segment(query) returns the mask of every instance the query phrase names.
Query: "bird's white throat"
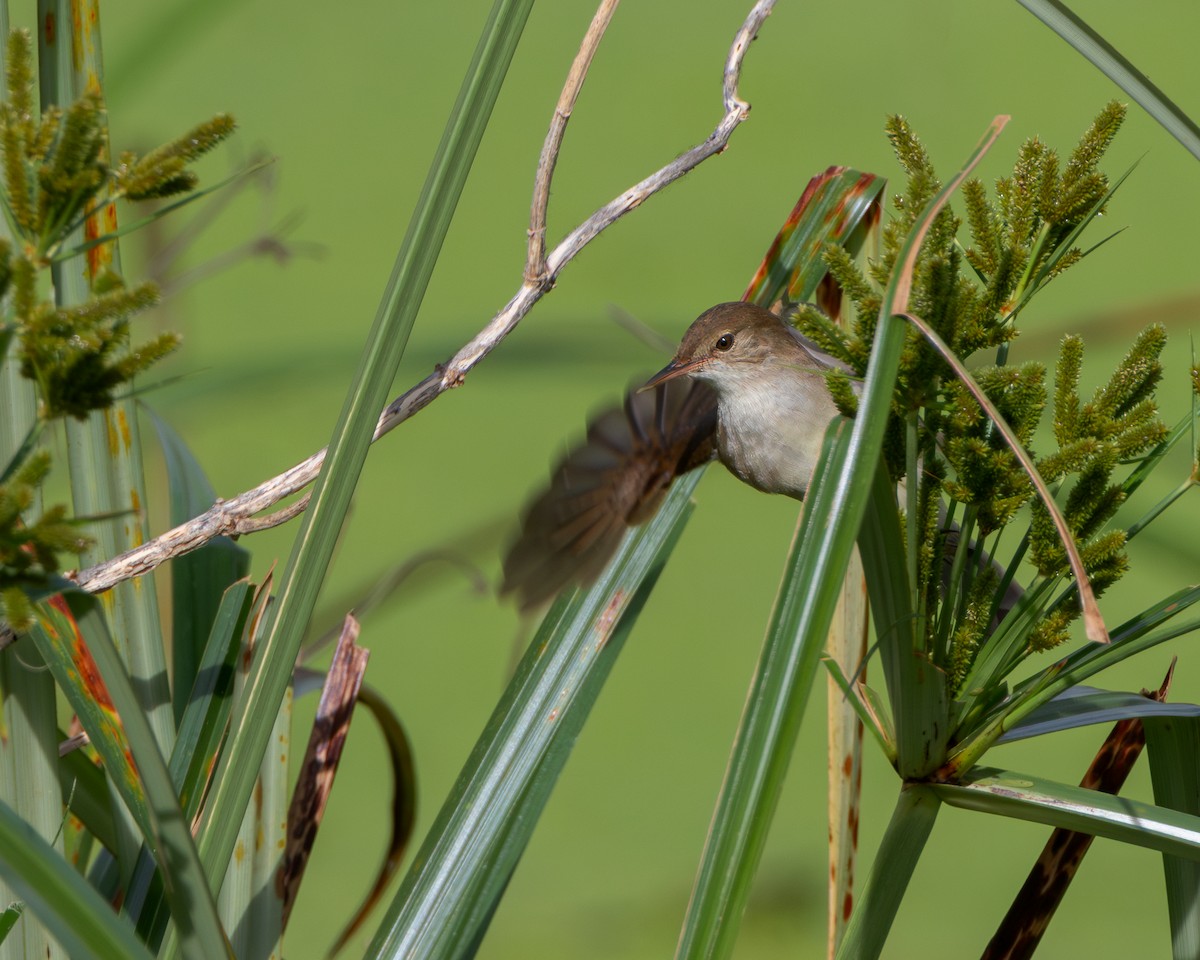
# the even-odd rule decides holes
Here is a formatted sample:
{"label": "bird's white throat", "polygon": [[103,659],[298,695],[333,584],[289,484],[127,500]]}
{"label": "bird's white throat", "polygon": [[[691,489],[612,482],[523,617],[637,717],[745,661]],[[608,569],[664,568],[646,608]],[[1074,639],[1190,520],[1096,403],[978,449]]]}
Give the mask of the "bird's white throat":
{"label": "bird's white throat", "polygon": [[712,384],[718,392],[718,418],[717,441],[719,458],[740,479],[765,492],[780,493],[800,499],[804,498],[823,441],[824,427],[837,413],[823,378],[812,366],[780,360],[767,360],[763,362],[712,364],[699,375]]}

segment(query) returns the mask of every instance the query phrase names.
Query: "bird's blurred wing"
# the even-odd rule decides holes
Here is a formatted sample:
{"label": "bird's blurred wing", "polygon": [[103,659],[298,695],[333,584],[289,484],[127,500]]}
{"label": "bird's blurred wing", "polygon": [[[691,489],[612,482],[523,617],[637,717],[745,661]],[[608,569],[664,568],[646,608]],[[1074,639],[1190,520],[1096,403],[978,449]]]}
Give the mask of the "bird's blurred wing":
{"label": "bird's blurred wing", "polygon": [[530,503],[523,516],[520,534],[504,558],[502,594],[515,594],[522,610],[538,605],[570,583],[588,584],[597,577],[615,551],[626,529],[652,517],[674,478],[714,458],[717,405],[714,391],[701,382],[677,377],[645,392],[629,391],[622,407],[609,409],[592,418],[584,442],[570,451],[554,472],[549,487]]}

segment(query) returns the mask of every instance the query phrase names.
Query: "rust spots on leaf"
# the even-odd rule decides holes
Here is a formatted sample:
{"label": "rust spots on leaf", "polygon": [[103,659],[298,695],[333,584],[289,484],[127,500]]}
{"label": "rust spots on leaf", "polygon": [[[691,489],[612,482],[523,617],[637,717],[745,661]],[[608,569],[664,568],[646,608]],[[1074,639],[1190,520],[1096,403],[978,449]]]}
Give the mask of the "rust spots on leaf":
{"label": "rust spots on leaf", "polygon": [[132,450],[132,440],[130,424],[124,408],[119,407],[115,408],[116,426],[119,433],[120,441],[125,451]]}
{"label": "rust spots on leaf", "polygon": [[794,232],[803,212],[823,184],[841,173],[846,168],[838,166],[830,166],[827,170],[811,179],[797,203],[774,239],[755,274],[743,295],[742,300],[752,300],[757,296],[765,283],[772,266],[779,261],[782,249]]}
{"label": "rust spots on leaf", "polygon": [[104,419],[106,434],[105,434],[109,455],[114,458],[118,455],[119,451],[120,438],[117,424],[115,423],[110,411],[105,411],[104,415]]}
{"label": "rust spots on leaf", "polygon": [[46,47],[52,48],[56,41],[56,35],[57,31],[56,24],[56,15],[51,11],[46,13],[43,19],[43,27],[44,43]]}
{"label": "rust spots on leaf", "polygon": [[103,220],[105,233],[111,233],[116,231],[118,226],[117,213],[115,204],[109,202],[105,207],[103,211]]}
{"label": "rust spots on leaf", "polygon": [[848,891],[843,898],[842,913],[843,921],[848,922],[852,913],[853,903],[853,895]]}
{"label": "rust spots on leaf", "polygon": [[72,662],[80,677],[82,685],[97,704],[108,713],[115,715],[115,707],[102,678],[97,665],[76,626],[74,617],[65,599],[60,594],[50,598],[49,603],[67,619],[73,628],[70,644],[70,653]]}
{"label": "rust spots on leaf", "polygon": [[625,590],[617,589],[596,622],[597,639],[596,644],[597,652],[605,646],[613,631],[619,619],[619,615],[624,607],[627,595]]}
{"label": "rust spots on leaf", "polygon": [[[76,72],[83,71],[86,59],[95,62],[99,27],[99,11],[98,0],[71,0],[72,32],[72,54],[73,66]],[[99,91],[99,85],[91,87],[94,77],[94,69],[89,67],[88,89]]]}
{"label": "rust spots on leaf", "polygon": [[[142,507],[138,490],[133,488],[129,490],[132,515],[126,525],[130,546],[139,546],[144,542],[142,522],[140,522]],[[131,582],[138,586],[142,578],[134,578]]]}
{"label": "rust spots on leaf", "polygon": [[84,686],[95,701],[104,709],[110,711],[115,711],[115,707],[111,699],[94,659],[85,645],[78,641],[73,645],[72,654],[72,660],[78,670]]}
{"label": "rust spots on leaf", "polygon": [[[795,297],[799,274],[818,258],[825,238],[845,237],[860,229],[869,230],[874,228],[881,217],[881,206],[876,200],[863,207],[863,198],[874,190],[879,179],[875,174],[861,173],[852,186],[846,187],[837,182],[836,188],[831,186],[852,171],[843,166],[832,166],[810,180],[804,192],[772,243],[759,267],[743,295],[742,300],[758,300],[772,275],[776,275],[776,282],[785,278],[778,275],[784,260],[784,248],[796,243],[794,235],[808,208],[813,206],[823,191],[836,190],[828,199],[834,201],[822,215],[822,228],[809,238],[807,250],[794,249],[787,259],[792,267],[783,286],[788,297]],[[852,214],[859,218],[856,223],[847,221]]]}
{"label": "rust spots on leaf", "polygon": [[[93,241],[116,229],[116,214],[114,204],[106,203],[101,211],[91,213],[86,219],[84,225],[84,234],[85,242]],[[95,245],[86,252],[88,277],[93,280],[105,269],[111,266],[113,255],[113,244],[109,242]]]}
{"label": "rust spots on leaf", "polygon": [[[840,235],[847,235],[852,227],[867,230],[874,229],[880,220],[882,213],[881,206],[878,201],[870,203],[864,210],[859,207],[861,198],[873,188],[878,179],[876,175],[869,173],[862,173],[854,185],[842,194],[826,218],[826,223],[830,225],[832,230]],[[852,206],[861,210],[859,223],[855,225],[847,224],[848,209]]]}

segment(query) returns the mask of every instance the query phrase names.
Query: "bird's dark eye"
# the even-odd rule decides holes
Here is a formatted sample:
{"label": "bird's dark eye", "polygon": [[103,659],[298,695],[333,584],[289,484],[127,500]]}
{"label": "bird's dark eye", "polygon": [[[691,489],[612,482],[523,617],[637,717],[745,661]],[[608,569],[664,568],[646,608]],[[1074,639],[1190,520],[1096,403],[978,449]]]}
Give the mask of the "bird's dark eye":
{"label": "bird's dark eye", "polygon": [[727,333],[719,337],[714,344],[715,349],[723,352],[729,350],[733,346],[734,340],[734,335]]}

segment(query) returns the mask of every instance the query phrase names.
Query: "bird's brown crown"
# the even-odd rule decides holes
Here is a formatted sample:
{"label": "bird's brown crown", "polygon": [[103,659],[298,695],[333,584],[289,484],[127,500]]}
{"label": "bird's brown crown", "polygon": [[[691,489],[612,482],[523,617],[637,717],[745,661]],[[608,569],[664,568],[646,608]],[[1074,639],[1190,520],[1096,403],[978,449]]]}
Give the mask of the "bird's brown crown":
{"label": "bird's brown crown", "polygon": [[675,357],[675,364],[682,366],[710,360],[743,361],[761,360],[779,349],[780,344],[787,344],[791,339],[786,327],[778,317],[762,307],[746,302],[737,301],[719,304],[707,310],[696,319],[685,333]]}

